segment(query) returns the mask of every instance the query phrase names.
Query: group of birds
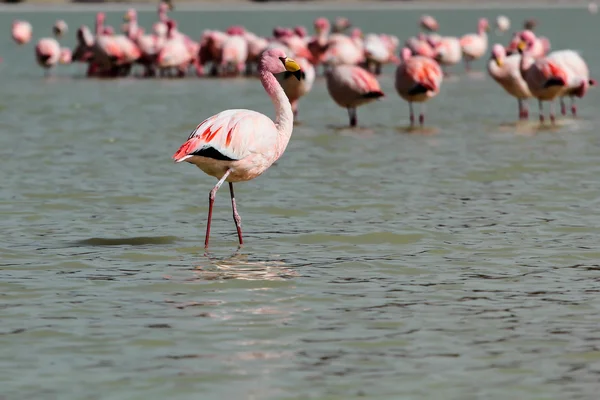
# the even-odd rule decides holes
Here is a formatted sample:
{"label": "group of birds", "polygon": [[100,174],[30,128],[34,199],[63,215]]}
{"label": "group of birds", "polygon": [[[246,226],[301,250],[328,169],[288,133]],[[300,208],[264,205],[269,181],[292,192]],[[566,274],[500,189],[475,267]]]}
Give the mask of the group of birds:
{"label": "group of birds", "polygon": [[[77,46],[72,52],[52,38],[40,39],[36,46],[36,59],[42,67],[49,69],[58,63],[81,62],[88,64],[87,75],[91,77],[116,77],[129,75],[136,64],[142,67],[142,76],[184,76],[191,70],[200,76],[257,75],[275,107],[275,121],[257,111],[238,109],[226,110],[206,119],[193,130],[186,141],[173,156],[174,162],[189,162],[219,180],[210,193],[205,244],[208,248],[215,194],[224,182],[228,182],[239,245],[243,244],[241,221],[234,196],[233,183],[250,180],[262,174],[283,154],[290,139],[298,111],[298,100],[310,91],[321,64],[329,93],[339,106],[347,109],[351,127],[357,124],[357,107],[385,96],[377,79],[384,64],[396,64],[395,87],[400,97],[409,103],[411,127],[417,124],[412,103],[424,103],[438,94],[448,68],[464,60],[466,71],[471,70],[471,62],[485,56],[488,48],[489,21],[483,17],[477,22],[477,32],[459,37],[438,35],[439,25],[433,17],[426,15],[420,18],[421,33],[406,40],[402,47],[397,37],[385,34],[364,34],[345,18],[337,18],[333,24],[323,17],[314,20],[314,35],[310,36],[304,27],[276,27],[271,38],[260,37],[241,26],[231,26],[225,31],[206,30],[198,43],[177,30],[177,22],[166,15],[171,4],[162,2],[158,5],[158,19],[149,35],[137,23],[137,12],[131,8],[125,15],[121,34],[116,34],[113,28],[105,25],[105,14],[97,13],[94,34],[86,25],[77,29]],[[571,97],[571,112],[576,115],[575,97],[583,97],[596,82],[590,78],[586,63],[576,51],[568,50],[550,52],[550,40],[534,34],[535,20],[529,20],[522,31],[515,32],[507,45],[493,44],[487,67],[489,74],[519,103],[519,120],[528,118],[527,98],[538,98],[540,109],[540,121],[544,121],[541,102],[550,101],[550,120],[554,122],[553,100],[560,97],[562,114],[566,114],[565,97]],[[24,21],[15,21],[12,26],[13,39],[20,45],[31,41],[32,26]],[[510,29],[509,19],[501,15],[496,21],[496,31],[500,35]],[[52,30],[59,39],[68,31],[64,21],[57,21]],[[423,126],[425,117],[422,107],[417,122]]]}
{"label": "group of birds", "polygon": [[[57,20],[53,27],[54,38],[41,38],[35,46],[37,63],[48,71],[56,65],[74,62],[86,63],[88,77],[120,77],[130,75],[135,64],[140,66],[139,77],[184,76],[189,73],[212,76],[256,75],[259,59],[265,51],[277,48],[294,57],[302,69],[302,79],[296,81],[289,72],[277,77],[289,99],[296,118],[299,100],[311,90],[320,65],[322,65],[328,91],[336,104],[347,109],[351,127],[357,125],[357,108],[385,96],[377,79],[384,64],[396,64],[395,87],[400,97],[408,102],[411,128],[417,123],[412,103],[423,103],[436,96],[450,67],[464,61],[466,71],[471,70],[471,62],[485,56],[488,51],[489,21],[483,17],[478,21],[476,32],[459,37],[439,35],[439,23],[430,15],[423,15],[419,22],[422,32],[408,39],[400,47],[400,40],[394,35],[370,33],[365,35],[359,28],[353,27],[347,18],[339,17],[332,23],[322,16],[314,21],[314,34],[310,35],[304,26],[273,28],[272,37],[262,37],[238,25],[231,26],[225,31],[205,30],[198,42],[179,31],[175,20],[168,15],[172,3],[160,1],[157,10],[157,20],[148,34],[138,23],[136,9],[129,9],[124,16],[120,34],[111,26],[105,24],[105,13],[97,12],[94,31],[84,25],[77,29],[77,45],[72,51],[57,41],[69,31],[64,20]],[[584,96],[590,86],[596,85],[585,62],[577,52],[568,50],[550,52],[550,40],[534,34],[535,20],[527,20],[524,30],[515,32],[507,45],[493,44],[487,69],[491,77],[518,101],[519,119],[529,118],[527,99],[534,97],[539,100],[540,120],[544,121],[542,102],[550,101],[549,120],[555,122],[553,99],[560,98],[562,115],[566,114],[565,98],[570,97],[572,115],[577,113],[575,98]],[[17,44],[25,44],[32,39],[32,27],[28,22],[17,20],[12,23],[12,37]],[[510,30],[510,20],[504,16],[498,16],[495,26],[498,35]],[[423,105],[417,117],[421,127],[426,119]]]}

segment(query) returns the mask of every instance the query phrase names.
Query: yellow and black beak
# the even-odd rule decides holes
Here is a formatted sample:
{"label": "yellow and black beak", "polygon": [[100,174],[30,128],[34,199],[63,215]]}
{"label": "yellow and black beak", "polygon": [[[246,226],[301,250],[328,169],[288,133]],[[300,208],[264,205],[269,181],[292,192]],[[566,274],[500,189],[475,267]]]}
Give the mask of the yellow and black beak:
{"label": "yellow and black beak", "polygon": [[280,59],[282,62],[287,72],[289,72],[293,75],[299,80],[301,80],[304,74],[301,70],[300,65],[295,61],[294,60],[287,57],[281,57]]}
{"label": "yellow and black beak", "polygon": [[495,58],[496,64],[500,67],[502,67],[504,63],[502,59],[500,58]]}
{"label": "yellow and black beak", "polygon": [[517,47],[519,52],[520,53],[521,53],[526,49],[527,45],[524,41],[520,41]]}

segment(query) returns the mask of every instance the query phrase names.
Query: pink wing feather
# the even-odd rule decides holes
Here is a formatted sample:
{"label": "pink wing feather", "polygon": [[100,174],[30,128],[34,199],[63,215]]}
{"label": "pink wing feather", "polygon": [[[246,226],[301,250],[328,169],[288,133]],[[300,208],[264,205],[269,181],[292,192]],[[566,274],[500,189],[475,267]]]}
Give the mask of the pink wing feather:
{"label": "pink wing feather", "polygon": [[249,110],[236,109],[238,110],[226,110],[207,119],[197,126],[185,142],[173,156],[175,162],[180,162],[204,148],[212,147],[220,153],[234,160],[239,160],[244,158],[255,151],[260,144],[266,140],[276,138],[277,130],[271,119],[260,113]]}

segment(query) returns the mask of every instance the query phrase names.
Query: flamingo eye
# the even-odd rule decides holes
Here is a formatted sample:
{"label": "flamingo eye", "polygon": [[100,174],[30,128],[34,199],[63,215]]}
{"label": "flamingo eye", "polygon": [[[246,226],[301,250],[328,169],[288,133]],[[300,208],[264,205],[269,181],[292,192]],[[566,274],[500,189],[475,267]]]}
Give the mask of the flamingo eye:
{"label": "flamingo eye", "polygon": [[285,65],[286,59],[285,57],[279,57],[280,61]]}

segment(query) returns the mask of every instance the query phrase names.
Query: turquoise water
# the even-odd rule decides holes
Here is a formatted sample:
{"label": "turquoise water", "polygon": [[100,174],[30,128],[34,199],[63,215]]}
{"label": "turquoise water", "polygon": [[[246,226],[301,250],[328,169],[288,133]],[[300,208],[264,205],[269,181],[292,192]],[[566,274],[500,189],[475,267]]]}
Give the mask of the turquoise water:
{"label": "turquoise water", "polygon": [[[83,80],[84,66],[63,66],[48,80],[34,63],[33,44],[17,48],[6,33],[0,41],[2,96],[0,100],[0,217],[0,349],[0,398],[18,399],[595,399],[600,377],[600,342],[598,338],[599,204],[599,91],[593,90],[580,103],[580,119],[563,118],[556,128],[539,128],[536,122],[515,126],[516,104],[483,71],[484,62],[474,64],[479,71],[466,76],[459,67],[428,107],[427,135],[406,134],[408,108],[394,92],[391,67],[380,80],[387,99],[359,109],[359,129],[346,129],[347,115],[329,99],[322,77],[300,105],[300,120],[285,155],[266,173],[254,181],[235,186],[247,244],[238,252],[227,188],[217,194],[210,255],[204,255],[203,244],[208,193],[215,181],[190,165],[173,164],[170,157],[194,127],[205,118],[225,108],[251,108],[273,116],[272,105],[255,79]],[[333,17],[344,14],[365,31],[393,32],[403,39],[414,32],[420,11],[302,12],[236,13],[175,12],[183,31],[197,38],[203,30],[240,23],[264,35],[275,25],[309,24],[318,15]],[[517,25],[534,14],[539,21],[539,32],[551,38],[553,48],[581,49],[593,73],[600,70],[597,19],[581,10],[502,11]],[[494,18],[498,11],[435,11],[445,34],[473,32],[478,16]],[[76,26],[93,21],[92,13],[26,13],[38,38],[60,16],[72,29],[65,44],[72,45]],[[1,13],[0,24],[6,28],[17,13]],[[141,13],[141,24],[149,25],[155,14]],[[108,23],[118,23],[121,13],[108,13]]]}

